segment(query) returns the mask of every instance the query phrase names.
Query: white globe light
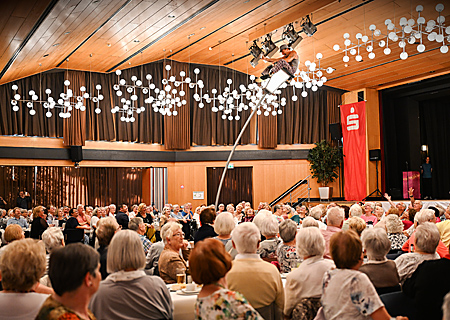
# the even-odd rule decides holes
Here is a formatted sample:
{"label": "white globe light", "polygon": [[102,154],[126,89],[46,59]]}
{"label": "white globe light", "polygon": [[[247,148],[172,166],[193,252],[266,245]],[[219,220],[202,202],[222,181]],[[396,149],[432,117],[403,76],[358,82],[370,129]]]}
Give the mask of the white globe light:
{"label": "white globe light", "polygon": [[195,68],[194,71],[195,74],[199,74],[200,72],[201,71],[197,68]]}
{"label": "white globe light", "polygon": [[385,48],[383,52],[384,52],[385,55],[389,55],[391,53],[391,49],[387,47],[388,48]]}
{"label": "white globe light", "polygon": [[178,111],[176,110],[173,111],[173,116],[177,116],[178,115]]}
{"label": "white globe light", "polygon": [[423,10],[423,6],[422,5],[418,5],[416,8],[417,13],[418,12],[422,12]]}
{"label": "white globe light", "polygon": [[350,39],[346,39],[344,42],[345,47],[346,46],[350,46],[351,44],[351,40]]}
{"label": "white globe light", "polygon": [[69,80],[65,80],[64,83],[65,86],[69,86],[70,85],[70,81]]}
{"label": "white globe light", "polygon": [[339,51],[340,50],[340,46],[337,44],[336,43],[333,47],[334,52],[335,51]]}
{"label": "white globe light", "polygon": [[403,17],[402,17],[399,22],[400,26],[404,26],[407,25],[407,18]]}
{"label": "white globe light", "polygon": [[136,101],[138,99],[137,95],[132,95],[131,98],[131,100]]}
{"label": "white globe light", "polygon": [[405,60],[409,57],[408,56],[407,52],[403,52],[400,54],[400,58],[403,60]]}
{"label": "white globe light", "polygon": [[31,90],[29,92],[30,97],[31,96],[35,95],[35,91]]}
{"label": "white globe light", "polygon": [[444,5],[440,3],[441,4],[438,4],[436,5],[435,10],[438,12],[442,12],[444,9]]}
{"label": "white globe light", "polygon": [[307,95],[307,92],[305,91],[304,90],[301,94],[304,99]]}
{"label": "white globe light", "polygon": [[170,65],[166,65],[165,68],[168,72],[171,68],[171,66]]}
{"label": "white globe light", "polygon": [[355,55],[357,52],[358,51],[354,48],[353,47],[350,51],[351,56],[352,55]]}
{"label": "white globe light", "polygon": [[308,66],[312,63],[308,60],[305,61],[305,66],[308,67],[310,67]]}
{"label": "white globe light", "polygon": [[343,35],[344,39],[348,39],[350,37],[349,33],[346,33]]}
{"label": "white globe light", "polygon": [[359,62],[362,61],[362,56],[361,55],[357,55],[355,58],[355,60]]}
{"label": "white globe light", "polygon": [[227,79],[227,84],[230,84],[228,85],[232,84],[232,79]]}
{"label": "white globe light", "polygon": [[390,19],[386,19],[385,21],[385,25],[388,26],[392,21]]}
{"label": "white globe light", "polygon": [[372,52],[373,51],[373,47],[370,45],[366,47],[366,49],[368,52]]}
{"label": "white globe light", "polygon": [[376,28],[377,27],[373,24],[372,23],[369,27],[370,32],[371,31],[374,31]]}
{"label": "white globe light", "polygon": [[121,70],[116,70],[115,74],[116,72],[116,75],[121,75],[122,71],[121,73]]}
{"label": "white globe light", "polygon": [[198,105],[199,108],[203,108],[204,107],[204,103],[202,102],[201,101]]}
{"label": "white globe light", "polygon": [[80,111],[85,111],[86,108],[83,104],[80,108]]}
{"label": "white globe light", "polygon": [[32,114],[32,116],[36,114],[36,111],[33,109],[32,108],[29,112],[31,116]]}
{"label": "white globe light", "polygon": [[320,53],[317,53],[316,58],[318,59],[322,59],[323,57],[324,56]]}
{"label": "white globe light", "polygon": [[447,45],[444,45],[440,47],[440,49],[441,53],[445,54],[445,53],[449,52],[447,51],[449,50]]}
{"label": "white globe light", "polygon": [[49,110],[48,112],[47,110],[46,115],[48,118],[52,117],[52,114]]}
{"label": "white globe light", "polygon": [[420,25],[425,24],[426,21],[424,17],[420,17],[417,19],[417,23]]}
{"label": "white globe light", "polygon": [[20,100],[21,96],[19,94],[15,94],[14,97],[15,100]]}
{"label": "white globe light", "polygon": [[32,98],[33,101],[37,101],[38,100],[38,96],[37,95],[33,95]]}
{"label": "white globe light", "polygon": [[448,34],[450,34],[450,26],[448,26],[447,28],[446,26],[445,32]]}
{"label": "white globe light", "polygon": [[294,100],[294,102],[298,100],[298,97],[295,95],[294,94],[291,98],[293,102]]}
{"label": "white globe light", "polygon": [[368,56],[370,60],[371,59],[374,59],[375,57],[375,53],[374,52],[370,52]]}
{"label": "white globe light", "polygon": [[361,33],[357,33],[355,37],[357,38],[355,39],[361,39],[363,37]]}
{"label": "white globe light", "polygon": [[12,110],[13,108],[13,111],[17,112],[19,109],[20,108],[16,105],[14,106],[13,106]]}
{"label": "white globe light", "polygon": [[404,27],[405,34],[406,33],[411,33],[412,31],[412,27],[408,25]]}
{"label": "white globe light", "polygon": [[439,42],[443,42],[444,40],[444,36],[442,34],[438,34],[436,37],[436,41]]}
{"label": "white globe light", "polygon": [[95,111],[96,114],[100,114],[101,113],[101,109],[100,108],[96,108]]}
{"label": "white globe light", "polygon": [[365,43],[367,42],[369,38],[367,37],[369,36],[364,35],[366,36],[363,36],[361,40]]}
{"label": "white globe light", "polygon": [[[137,86],[141,86],[142,85],[142,81],[141,80],[137,80],[136,83]],[[98,88],[98,90],[99,90],[99,89]]]}
{"label": "white globe light", "polygon": [[18,86],[16,85],[12,85],[12,90],[16,91],[17,89],[18,91]]}
{"label": "white globe light", "polygon": [[87,99],[88,97],[89,99],[89,93],[85,93],[84,92],[83,97]]}
{"label": "white globe light", "polygon": [[47,94],[51,94],[51,89],[46,89],[45,92]]}
{"label": "white globe light", "polygon": [[121,84],[119,85],[125,85],[126,84],[126,80],[124,79],[120,79],[119,83]]}
{"label": "white globe light", "polygon": [[387,25],[387,28],[389,31],[394,30],[395,26],[393,23],[389,23],[391,24]]}
{"label": "white globe light", "polygon": [[400,48],[404,48],[406,45],[407,44],[403,41],[400,41],[398,45],[399,45]]}
{"label": "white globe light", "polygon": [[380,42],[378,43],[380,47],[384,47],[386,44],[384,40],[380,40],[382,41],[378,41]]}

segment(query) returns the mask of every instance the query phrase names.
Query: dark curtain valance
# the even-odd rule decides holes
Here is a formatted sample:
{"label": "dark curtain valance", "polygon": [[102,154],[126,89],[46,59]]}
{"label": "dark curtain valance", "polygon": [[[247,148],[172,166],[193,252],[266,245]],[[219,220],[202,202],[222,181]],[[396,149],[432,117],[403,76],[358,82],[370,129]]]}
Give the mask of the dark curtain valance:
{"label": "dark curtain valance", "polygon": [[29,191],[32,201],[32,206],[42,205],[46,206],[53,205],[58,207],[66,205],[73,207],[79,204],[88,204],[94,206],[104,206],[113,203],[120,204],[124,203],[128,205],[141,203],[143,168],[108,168],[86,167],[77,168],[67,167],[1,166],[0,173],[4,178],[4,183],[0,185],[0,194],[7,202],[7,208],[14,208],[19,191]]}

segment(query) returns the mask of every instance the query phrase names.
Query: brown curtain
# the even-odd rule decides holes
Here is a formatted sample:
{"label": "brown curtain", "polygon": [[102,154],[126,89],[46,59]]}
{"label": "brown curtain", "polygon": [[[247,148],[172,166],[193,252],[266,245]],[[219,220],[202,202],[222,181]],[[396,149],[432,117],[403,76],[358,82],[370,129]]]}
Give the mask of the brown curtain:
{"label": "brown curtain", "polygon": [[259,115],[258,118],[258,130],[259,138],[258,145],[260,148],[273,149],[277,148],[277,116],[268,115],[270,116]]}
{"label": "brown curtain", "polygon": [[[329,124],[336,123],[340,122],[340,111],[339,107],[341,104],[342,98],[342,92],[332,90],[328,90],[327,93],[327,104],[328,122]],[[331,135],[329,131],[329,126],[327,126],[327,138],[330,142],[331,140]]]}
{"label": "brown curtain", "polygon": [[[186,92],[185,96],[187,101],[186,105],[176,108],[178,115],[166,116],[164,118],[164,134],[165,148],[169,150],[181,150],[190,149],[191,141],[190,134],[191,136],[190,123],[190,107],[195,101],[192,96],[196,92],[195,89],[188,88],[185,84],[182,89]],[[186,75],[189,75],[193,83],[195,80],[195,75],[192,71],[191,74],[188,69],[188,64],[181,63],[165,59],[163,67],[164,69],[166,65],[171,65],[170,76],[175,76],[177,80],[182,78],[179,75],[181,71],[185,71]],[[164,75],[166,79],[169,77],[169,73],[165,70]],[[199,88],[196,93],[200,94]],[[161,88],[163,88],[164,84],[161,84]],[[172,83],[171,87],[175,87]],[[180,87],[176,89],[182,88]]]}
{"label": "brown curtain", "polygon": [[[252,167],[236,167],[233,169],[227,170],[219,199],[219,203],[224,203],[225,205],[231,203],[235,204],[242,201],[246,201],[252,203],[253,198],[252,191],[253,182],[252,179]],[[218,188],[224,168],[214,167],[207,167],[207,200],[209,204],[215,203]]]}
{"label": "brown curtain", "polygon": [[[64,136],[63,143],[67,146],[84,146],[86,138],[86,112],[73,107],[71,114],[69,118],[64,119],[64,130],[63,128]],[[73,89],[73,96],[81,96],[84,94],[79,90],[82,86],[86,87],[86,73],[81,71],[74,71],[70,70],[65,72],[65,79],[70,80],[70,85],[66,87],[65,92],[67,92],[67,88]],[[71,102],[76,102],[76,98],[71,98]],[[84,103],[85,107],[88,99],[85,99],[83,103]],[[94,92],[89,92],[90,95]]]}
{"label": "brown curtain", "polygon": [[320,89],[315,92],[309,90],[306,98],[301,97],[300,89],[295,91],[299,99],[295,102],[291,100],[291,95],[286,97],[287,102],[282,114],[277,117],[278,123],[278,144],[309,144],[326,139],[328,132],[327,97],[327,90]]}
{"label": "brown curtain", "polygon": [[[192,143],[195,145],[233,145],[243,125],[251,113],[251,109],[245,110],[239,113],[240,119],[234,120],[222,119],[222,111],[215,113],[211,110],[215,102],[207,103],[204,101],[205,106],[201,110],[198,106],[197,101],[192,103],[191,127],[192,125]],[[218,92],[216,96],[222,92],[227,85],[227,79],[231,79],[233,82],[231,86],[231,91],[235,89],[240,93],[239,84],[247,85],[250,81],[248,75],[227,68],[212,66],[200,65],[202,66],[191,66],[191,69],[198,67],[201,69],[200,78],[204,81],[205,87],[202,94],[207,94],[212,97],[211,89],[215,88]],[[256,135],[251,135],[251,127],[249,126],[241,137],[240,144],[256,144]],[[214,105],[219,108],[219,103],[217,100]],[[249,104],[245,97],[243,102]],[[236,111],[233,111],[233,116],[236,116]]]}
{"label": "brown curtain", "polygon": [[139,204],[142,200],[142,168],[111,168],[83,167],[79,168],[69,167],[63,167],[5,166],[0,168],[0,173],[4,178],[4,183],[0,185],[0,194],[7,202],[7,208],[15,207],[18,191],[27,190],[31,195],[33,206],[42,205],[46,206],[53,205],[59,207],[65,205],[73,207],[79,204],[84,204],[104,206],[113,203],[120,204],[124,203],[128,205]]}
{"label": "brown curtain", "polygon": [[34,103],[34,109],[37,113],[33,116],[29,114],[30,108],[27,107],[26,102],[18,102],[19,111],[15,112],[12,109],[11,101],[14,95],[12,88],[13,83],[18,85],[17,93],[21,95],[21,99],[25,99],[32,100],[28,93],[30,90],[34,90],[41,100],[46,101],[48,96],[45,93],[46,88],[51,89],[52,93],[51,95],[56,98],[62,90],[64,78],[63,72],[58,72],[54,73],[40,74],[22,79],[6,84],[0,86],[0,135],[17,135],[30,136],[53,137],[63,137],[63,120],[57,115],[59,111],[53,110],[53,116],[49,118],[46,115],[46,109],[39,103]]}

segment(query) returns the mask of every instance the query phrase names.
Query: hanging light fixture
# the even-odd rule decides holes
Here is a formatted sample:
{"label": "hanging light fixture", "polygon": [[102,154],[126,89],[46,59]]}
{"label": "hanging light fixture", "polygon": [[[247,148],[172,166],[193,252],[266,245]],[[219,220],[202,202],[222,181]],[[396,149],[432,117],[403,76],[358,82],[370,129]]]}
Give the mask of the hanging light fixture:
{"label": "hanging light fixture", "polygon": [[307,36],[311,37],[317,31],[317,27],[313,24],[308,14],[306,17],[302,19],[301,26],[302,30]]}
{"label": "hanging light fixture", "polygon": [[286,26],[283,32],[282,37],[287,43],[288,41],[288,46],[293,49],[295,49],[295,48],[303,39],[295,30],[292,23],[291,23]]}
{"label": "hanging light fixture", "polygon": [[279,48],[278,48],[272,40],[271,38],[271,34],[270,33],[266,35],[264,40],[261,44],[261,46],[264,52],[264,56],[268,57],[269,58],[273,57],[274,54],[277,53]]}
{"label": "hanging light fixture", "polygon": [[[402,50],[399,57],[403,60],[407,60],[408,56],[406,49],[408,45],[417,45],[416,48],[419,53],[424,52],[426,48],[424,44],[425,39],[431,42],[435,41],[440,44],[440,52],[444,54],[448,52],[448,45],[450,42],[450,26],[444,26],[445,18],[441,13],[444,9],[444,4],[439,4],[434,8],[438,13],[437,19],[426,22],[425,18],[420,15],[423,10],[423,5],[419,5],[415,8],[418,15],[417,19],[402,17],[399,21],[399,28],[394,24],[390,18],[385,20],[386,33],[384,34],[373,24],[368,27],[371,32],[371,37],[357,33],[355,44],[350,38],[350,33],[344,33],[344,44],[345,48],[341,51],[345,54],[342,60],[346,63],[350,61],[350,56],[354,55],[356,61],[361,62],[362,58],[363,49],[368,52],[369,59],[375,59],[375,54],[374,50],[377,46],[383,49],[384,55],[389,55],[393,50],[388,46],[393,43],[397,43]],[[336,51],[340,51],[340,45],[336,44],[332,47]]]}

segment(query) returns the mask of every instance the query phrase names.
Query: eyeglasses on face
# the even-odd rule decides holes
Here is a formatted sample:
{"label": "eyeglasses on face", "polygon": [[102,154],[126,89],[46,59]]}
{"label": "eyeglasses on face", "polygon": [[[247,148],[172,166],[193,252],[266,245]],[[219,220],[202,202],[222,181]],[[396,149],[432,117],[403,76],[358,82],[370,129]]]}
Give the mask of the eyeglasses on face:
{"label": "eyeglasses on face", "polygon": [[184,237],[185,233],[184,235],[184,232],[178,232],[172,235],[175,236],[179,236]]}

